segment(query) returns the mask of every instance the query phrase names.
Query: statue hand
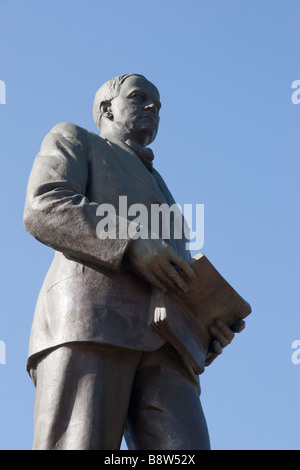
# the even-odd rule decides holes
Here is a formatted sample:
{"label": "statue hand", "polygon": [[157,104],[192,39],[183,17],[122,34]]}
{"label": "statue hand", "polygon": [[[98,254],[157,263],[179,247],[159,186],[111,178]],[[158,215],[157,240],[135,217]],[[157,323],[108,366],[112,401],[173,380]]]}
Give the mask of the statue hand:
{"label": "statue hand", "polygon": [[197,278],[192,268],[187,261],[182,258],[176,253],[174,249],[161,239],[137,239],[132,241],[128,249],[124,258],[124,263],[139,276],[155,287],[164,292],[171,290],[175,290],[179,288],[184,292],[188,292],[188,285],[187,281],[192,281]]}
{"label": "statue hand", "polygon": [[207,366],[211,364],[220,354],[222,354],[224,348],[231,343],[236,333],[240,333],[245,327],[245,322],[242,320],[238,322],[230,327],[220,320],[212,326],[210,330],[214,338],[210,346],[206,359],[205,365]]}

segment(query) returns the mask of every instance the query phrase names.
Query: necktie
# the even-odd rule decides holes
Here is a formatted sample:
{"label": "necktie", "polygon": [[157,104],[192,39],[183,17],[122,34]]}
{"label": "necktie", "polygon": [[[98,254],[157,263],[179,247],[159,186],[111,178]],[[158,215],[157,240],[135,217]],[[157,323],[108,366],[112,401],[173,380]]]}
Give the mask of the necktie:
{"label": "necktie", "polygon": [[153,166],[154,155],[152,150],[149,148],[145,148],[141,146],[129,139],[124,142],[138,155],[141,160],[149,170],[151,170]]}

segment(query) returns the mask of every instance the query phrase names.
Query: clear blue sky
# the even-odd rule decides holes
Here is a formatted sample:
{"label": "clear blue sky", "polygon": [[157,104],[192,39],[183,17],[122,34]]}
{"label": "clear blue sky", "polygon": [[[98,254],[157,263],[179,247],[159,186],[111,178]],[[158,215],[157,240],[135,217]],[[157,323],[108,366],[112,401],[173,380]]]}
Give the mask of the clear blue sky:
{"label": "clear blue sky", "polygon": [[0,105],[0,143],[2,186],[0,340],[6,344],[6,364],[0,364],[0,449],[31,449],[34,389],[25,369],[30,328],[37,295],[53,255],[52,250],[38,243],[22,227],[22,217],[27,181],[34,158],[46,133],[58,122],[69,121],[96,132],[92,117],[92,104],[95,91],[106,80],[120,74],[136,72],[146,75],[160,89],[162,102],[160,132],[152,147],[156,156],[156,167],[163,175],[178,202],[205,205],[205,242],[203,251],[238,291],[251,303],[253,310],[246,329],[202,377],[202,401],[208,423],[213,449],[300,449],[300,366],[292,363],[292,342],[300,339],[300,250],[299,246],[300,170],[299,156],[300,106],[291,103],[292,81],[300,79],[300,0],[126,0],[44,0],[0,0],[0,79],[6,83],[6,105]]}

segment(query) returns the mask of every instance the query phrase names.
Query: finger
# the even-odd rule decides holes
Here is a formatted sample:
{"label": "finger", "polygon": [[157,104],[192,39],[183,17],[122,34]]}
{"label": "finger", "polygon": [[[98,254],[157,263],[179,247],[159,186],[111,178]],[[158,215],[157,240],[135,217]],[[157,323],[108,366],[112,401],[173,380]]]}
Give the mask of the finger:
{"label": "finger", "polygon": [[179,287],[182,291],[187,292],[189,289],[188,285],[176,270],[173,266],[166,261],[165,260],[161,260],[160,259],[159,264],[165,275],[169,277],[169,278],[173,283],[175,288]]}
{"label": "finger", "polygon": [[215,340],[214,340],[211,345],[211,348],[213,352],[214,353],[218,355],[222,354],[223,350],[223,348],[220,343],[219,341]]}
{"label": "finger", "polygon": [[149,271],[147,271],[144,275],[145,279],[152,285],[160,290],[165,293],[168,291],[167,286],[161,282],[153,272]]}
{"label": "finger", "polygon": [[179,267],[187,277],[189,280],[194,281],[198,278],[197,277],[194,271],[189,263],[178,255],[177,254],[171,247],[168,247],[168,259],[173,263]]}
{"label": "finger", "polygon": [[231,329],[231,334],[229,335],[225,333],[224,333],[223,329],[220,329],[216,324],[211,326],[211,332],[214,338],[219,342],[223,349],[224,348],[230,344],[234,336],[234,334]]}
{"label": "finger", "polygon": [[233,332],[235,333],[239,333],[245,329],[246,324],[244,320],[241,320],[230,327]]}
{"label": "finger", "polygon": [[209,350],[206,356],[205,365],[205,366],[209,366],[218,356],[222,354],[223,350],[223,349],[220,343],[216,340],[213,340],[209,348]]}
{"label": "finger", "polygon": [[215,354],[211,352],[209,352],[206,357],[205,364],[206,367],[210,365],[218,356],[218,354]]}
{"label": "finger", "polygon": [[177,287],[168,276],[166,273],[159,264],[155,267],[155,272],[154,269],[151,269],[152,273],[159,279],[162,284],[166,286],[169,290],[173,290]]}
{"label": "finger", "polygon": [[233,330],[226,324],[222,321],[221,320],[217,320],[216,325],[229,342],[230,343],[231,343],[235,336]]}

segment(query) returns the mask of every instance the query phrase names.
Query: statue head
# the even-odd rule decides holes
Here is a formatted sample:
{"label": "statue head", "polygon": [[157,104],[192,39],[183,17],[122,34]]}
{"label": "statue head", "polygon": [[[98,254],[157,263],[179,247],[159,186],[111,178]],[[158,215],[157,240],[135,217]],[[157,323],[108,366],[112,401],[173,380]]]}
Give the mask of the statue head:
{"label": "statue head", "polygon": [[94,99],[93,114],[95,123],[101,134],[108,134],[113,135],[121,140],[125,141],[129,139],[143,146],[149,145],[155,138],[157,133],[159,122],[159,111],[161,106],[159,93],[156,87],[143,76],[138,74],[126,74],[114,78],[108,81],[98,89]]}

